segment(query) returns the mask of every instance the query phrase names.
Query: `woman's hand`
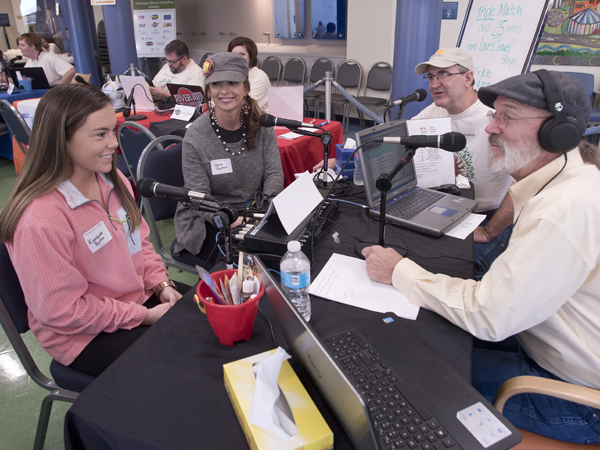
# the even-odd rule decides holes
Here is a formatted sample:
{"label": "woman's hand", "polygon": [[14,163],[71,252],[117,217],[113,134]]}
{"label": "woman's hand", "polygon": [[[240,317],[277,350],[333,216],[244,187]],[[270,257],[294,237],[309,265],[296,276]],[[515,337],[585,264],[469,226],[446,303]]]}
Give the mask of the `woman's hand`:
{"label": "woman's hand", "polygon": [[147,309],[146,315],[141,325],[151,325],[155,323],[159,319],[171,308],[171,303],[163,303],[152,308]]}
{"label": "woman's hand", "polygon": [[180,299],[182,298],[182,294],[176,290],[169,286],[167,286],[161,291],[159,300],[163,303],[169,303],[172,307]]}

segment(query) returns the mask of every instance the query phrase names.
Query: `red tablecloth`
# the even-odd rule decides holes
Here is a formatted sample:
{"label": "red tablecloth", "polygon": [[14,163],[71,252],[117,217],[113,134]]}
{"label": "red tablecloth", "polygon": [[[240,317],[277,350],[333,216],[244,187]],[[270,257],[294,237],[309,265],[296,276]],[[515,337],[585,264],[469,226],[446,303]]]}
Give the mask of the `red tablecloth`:
{"label": "red tablecloth", "polygon": [[[307,170],[311,172],[314,165],[323,160],[323,146],[319,138],[303,136],[293,140],[288,140],[279,138],[280,135],[290,132],[287,128],[281,127],[275,127],[275,132],[278,137],[277,142],[279,148],[285,180],[285,186],[287,186],[295,180],[294,174],[303,172]],[[343,142],[343,132],[341,124],[338,122],[332,121],[322,128],[331,133],[333,138],[331,144],[330,153],[329,157],[335,157],[335,145]],[[159,115],[154,112],[146,112],[137,113],[147,115],[147,119],[137,122],[149,129],[150,122],[157,122],[169,119],[171,115]],[[121,112],[117,116],[117,127],[121,124],[126,121]],[[323,120],[317,119],[314,124],[321,124]],[[305,118],[304,122],[308,123],[313,119]]]}

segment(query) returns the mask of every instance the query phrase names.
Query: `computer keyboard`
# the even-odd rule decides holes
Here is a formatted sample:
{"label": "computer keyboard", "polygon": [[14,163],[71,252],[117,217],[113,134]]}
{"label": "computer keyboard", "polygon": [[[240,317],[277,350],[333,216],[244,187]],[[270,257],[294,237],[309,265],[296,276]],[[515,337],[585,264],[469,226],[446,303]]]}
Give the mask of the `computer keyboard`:
{"label": "computer keyboard", "polygon": [[404,219],[409,219],[430,205],[442,198],[445,194],[434,191],[421,189],[417,189],[417,190],[409,194],[387,207],[386,215],[392,215]]}
{"label": "computer keyboard", "polygon": [[355,328],[324,339],[325,347],[341,368],[363,398],[371,417],[383,448],[390,450],[404,450],[408,449],[427,450],[457,450],[461,448],[447,432],[390,368],[378,353]]}

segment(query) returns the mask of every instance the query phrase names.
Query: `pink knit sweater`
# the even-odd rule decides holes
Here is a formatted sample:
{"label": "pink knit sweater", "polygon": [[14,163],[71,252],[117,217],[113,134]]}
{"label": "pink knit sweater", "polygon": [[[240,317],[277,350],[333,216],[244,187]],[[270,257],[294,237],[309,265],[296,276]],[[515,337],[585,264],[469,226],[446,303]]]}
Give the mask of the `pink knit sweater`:
{"label": "pink knit sweater", "polygon": [[27,207],[18,223],[12,244],[6,246],[21,283],[29,310],[28,315],[30,328],[44,349],[55,359],[65,365],[70,365],[90,341],[102,331],[113,332],[121,328],[130,329],[140,325],[145,317],[146,309],[143,304],[152,294],[152,288],[168,279],[168,273],[149,240],[149,230],[145,221],[130,235],[128,223],[122,224],[115,219],[125,220],[125,211],[108,177],[98,174],[101,192],[111,218],[101,204],[87,199],[67,180],[55,190],[35,200]]}

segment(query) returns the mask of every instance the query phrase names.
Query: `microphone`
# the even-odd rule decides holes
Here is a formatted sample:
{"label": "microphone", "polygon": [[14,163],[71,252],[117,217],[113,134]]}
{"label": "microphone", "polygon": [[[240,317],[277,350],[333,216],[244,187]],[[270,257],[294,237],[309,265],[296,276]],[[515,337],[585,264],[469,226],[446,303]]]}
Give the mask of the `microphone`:
{"label": "microphone", "polygon": [[466,138],[463,134],[456,132],[450,132],[442,135],[422,136],[394,137],[387,137],[374,139],[375,142],[393,143],[415,148],[428,147],[440,148],[450,152],[458,152],[462,150],[466,147]]}
{"label": "microphone", "polygon": [[[135,89],[139,84],[135,84],[132,88],[130,95],[128,98],[125,109],[123,111],[123,116],[129,120],[136,121],[144,120],[148,117],[145,115],[136,115],[135,104],[134,93]],[[132,104],[133,108],[134,115],[130,117]]]}
{"label": "microphone", "polygon": [[259,117],[259,124],[264,127],[283,126],[289,128],[298,128],[303,127],[319,129],[320,128],[316,125],[283,118],[278,118],[272,115],[268,114],[264,114]]}
{"label": "microphone", "polygon": [[18,60],[22,60],[22,56],[20,55],[18,55],[8,61],[11,63],[12,63]]}
{"label": "microphone", "polygon": [[160,197],[168,197],[180,201],[204,200],[217,202],[212,196],[181,187],[177,187],[157,182],[155,179],[149,178],[142,178],[136,184],[136,190],[138,194],[145,198]]}
{"label": "microphone", "polygon": [[79,82],[80,83],[85,85],[89,85],[89,84],[82,76],[78,75],[75,76],[75,81]]}
{"label": "microphone", "polygon": [[417,89],[411,94],[407,96],[401,98],[397,100],[392,103],[391,108],[402,104],[403,106],[408,103],[413,102],[421,102],[427,98],[427,92],[423,89]]}

